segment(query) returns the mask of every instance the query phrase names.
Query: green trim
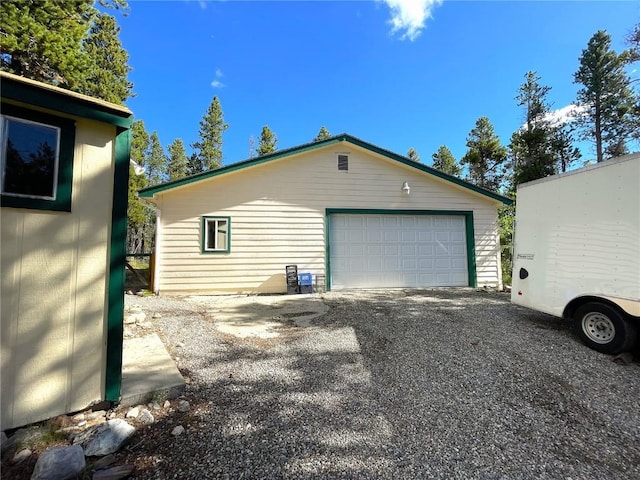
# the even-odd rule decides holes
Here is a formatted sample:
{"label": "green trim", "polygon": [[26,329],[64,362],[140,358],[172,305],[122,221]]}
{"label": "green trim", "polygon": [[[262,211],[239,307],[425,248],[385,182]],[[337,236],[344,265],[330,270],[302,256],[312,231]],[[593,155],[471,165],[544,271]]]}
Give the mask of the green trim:
{"label": "green trim", "polygon": [[332,214],[328,211],[333,209],[326,209],[325,212],[325,291],[331,291],[331,267],[330,263],[331,253],[330,241],[331,237],[331,229],[330,214]]}
{"label": "green trim", "polygon": [[[201,216],[201,233],[200,238],[201,242],[201,254],[227,254],[231,252],[231,217],[227,216]],[[206,225],[206,221],[210,219],[221,220],[226,220],[227,222],[228,233],[227,234],[227,248],[223,250],[222,249],[214,250],[207,250],[205,242],[206,234],[205,236]]]}
{"label": "green trim", "polygon": [[[75,140],[75,122],[70,119],[48,114],[38,111],[20,107],[2,102],[1,107],[2,114],[60,128],[60,133],[58,159],[58,173],[55,199],[37,198],[30,198],[4,194],[0,195],[0,203],[2,207],[6,207],[54,211],[70,212],[72,205],[72,193]],[[4,81],[2,94],[4,95]]]}
{"label": "green trim", "polygon": [[347,142],[421,171],[435,176],[500,202],[506,205],[511,205],[513,201],[494,192],[489,191],[437,170],[366,142],[348,134],[344,133],[325,140],[305,144],[253,159],[246,160],[241,162],[181,179],[155,186],[146,188],[139,191],[139,196],[145,198],[152,198],[155,194],[203,180],[286,157],[342,142]]}
{"label": "green trim", "polygon": [[125,270],[127,219],[128,188],[130,147],[131,137],[130,130],[118,128],[115,140],[115,149],[114,153],[115,163],[110,248],[110,262],[108,286],[107,334],[106,357],[105,390],[105,399],[114,402],[119,402],[122,379],[122,361],[124,306]]}
{"label": "green trim", "polygon": [[473,211],[449,210],[431,210],[377,209],[332,208],[325,208],[325,279],[327,292],[331,290],[330,239],[330,216],[333,214],[371,214],[394,215],[457,215],[465,217],[465,229],[467,253],[468,277],[468,286],[473,287],[477,286],[476,256],[475,254],[474,221]]}
{"label": "green trim", "polygon": [[2,97],[40,107],[80,117],[94,120],[129,129],[134,118],[132,114],[108,106],[93,102],[89,99],[85,100],[62,92],[57,92],[30,84],[23,83],[7,77],[2,77]]}
{"label": "green trim", "polygon": [[475,244],[474,221],[473,211],[465,213],[466,217],[466,234],[467,248],[468,278],[468,287],[477,287],[477,272],[476,267]]}

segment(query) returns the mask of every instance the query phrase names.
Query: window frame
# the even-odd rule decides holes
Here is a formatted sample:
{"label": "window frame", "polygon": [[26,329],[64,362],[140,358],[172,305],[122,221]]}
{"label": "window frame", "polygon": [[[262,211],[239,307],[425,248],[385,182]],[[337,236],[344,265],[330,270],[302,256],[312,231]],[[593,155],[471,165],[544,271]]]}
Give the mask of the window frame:
{"label": "window frame", "polygon": [[[230,253],[231,241],[231,218],[227,216],[202,216],[201,221],[201,253],[206,254],[221,254]],[[208,232],[208,224],[212,221],[222,221],[227,221],[227,231],[226,248],[217,248],[213,249],[207,248]]]}
{"label": "window frame", "polygon": [[3,185],[0,185],[0,206],[5,207],[20,208],[53,211],[71,212],[74,150],[75,146],[75,120],[21,107],[11,104],[2,102],[0,120],[3,133],[0,146],[1,164],[0,178],[4,182],[6,155],[6,144],[7,138],[4,134],[5,122],[12,119],[20,122],[36,124],[58,129],[58,142],[57,161],[54,167],[54,183],[53,187],[54,197],[44,197],[2,192]]}

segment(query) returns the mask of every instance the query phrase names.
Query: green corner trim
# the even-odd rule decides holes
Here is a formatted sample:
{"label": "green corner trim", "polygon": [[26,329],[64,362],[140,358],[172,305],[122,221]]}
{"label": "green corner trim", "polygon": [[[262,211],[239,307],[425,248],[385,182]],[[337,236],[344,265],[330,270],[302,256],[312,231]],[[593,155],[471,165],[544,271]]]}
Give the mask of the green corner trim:
{"label": "green corner trim", "polygon": [[467,255],[468,277],[468,287],[477,287],[476,255],[475,254],[474,221],[473,211],[445,210],[405,210],[383,209],[361,209],[339,208],[327,208],[325,211],[325,279],[327,292],[331,290],[331,271],[330,258],[331,252],[330,248],[331,228],[330,216],[333,214],[368,214],[401,215],[457,215],[465,217],[465,228]]}
{"label": "green corner trim", "polygon": [[56,180],[56,199],[33,198],[2,194],[0,201],[2,207],[22,208],[49,211],[71,212],[72,206],[72,193],[75,140],[75,121],[73,120],[1,102],[1,114],[60,128],[58,159],[58,176]]}
{"label": "green corner trim", "polygon": [[94,120],[129,129],[133,120],[133,115],[119,110],[110,108],[106,105],[95,103],[62,93],[40,88],[36,85],[23,83],[3,76],[1,93],[3,98],[25,103],[71,115]]}
{"label": "green corner trim", "polygon": [[445,180],[467,189],[508,205],[514,203],[511,199],[469,183],[407,158],[364,141],[348,134],[344,133],[325,140],[305,144],[253,159],[251,159],[177,180],[139,190],[139,196],[145,198],[152,198],[155,194],[210,178],[297,154],[342,142],[347,142],[403,164]]}
{"label": "green corner trim", "polygon": [[115,163],[111,234],[110,245],[110,263],[108,283],[107,338],[106,353],[105,399],[114,402],[118,402],[120,397],[122,378],[123,322],[124,312],[125,268],[128,193],[129,165],[131,135],[128,129],[117,128],[114,157]]}
{"label": "green corner trim", "polygon": [[[216,255],[217,254],[227,254],[231,252],[231,217],[227,216],[201,216],[201,228],[200,237],[201,243],[201,253],[209,255],[210,254]],[[226,220],[227,222],[228,233],[227,234],[227,248],[223,250],[206,250],[205,237],[206,225],[206,221],[210,219],[215,219]]]}

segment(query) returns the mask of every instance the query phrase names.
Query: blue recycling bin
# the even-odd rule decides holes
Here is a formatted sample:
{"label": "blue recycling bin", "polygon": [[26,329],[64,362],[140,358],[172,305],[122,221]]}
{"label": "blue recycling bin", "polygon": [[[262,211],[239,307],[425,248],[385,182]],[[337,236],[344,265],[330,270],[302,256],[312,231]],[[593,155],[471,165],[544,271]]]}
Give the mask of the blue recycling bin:
{"label": "blue recycling bin", "polygon": [[299,278],[299,283],[300,293],[313,293],[313,288],[312,273],[300,273]]}

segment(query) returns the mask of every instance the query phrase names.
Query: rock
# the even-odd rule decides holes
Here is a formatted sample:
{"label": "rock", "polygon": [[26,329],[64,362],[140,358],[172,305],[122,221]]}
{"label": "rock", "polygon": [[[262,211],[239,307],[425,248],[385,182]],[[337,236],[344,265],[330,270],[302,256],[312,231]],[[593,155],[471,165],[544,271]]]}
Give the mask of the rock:
{"label": "rock", "polygon": [[74,416],[71,419],[73,423],[78,424],[81,422],[86,420],[86,415],[83,413],[79,413]]}
{"label": "rock", "polygon": [[118,480],[126,478],[133,473],[133,467],[128,465],[120,465],[108,469],[96,471],[93,476],[93,480]]}
{"label": "rock", "polygon": [[135,296],[136,295],[141,297],[145,296],[145,292],[143,290],[136,292]]}
{"label": "rock", "polygon": [[84,469],[86,465],[85,459],[82,447],[78,445],[64,446],[52,447],[41,454],[36,463],[31,479],[34,480],[64,480],[77,478]]}
{"label": "rock", "polygon": [[151,408],[154,410],[160,410],[161,408],[161,406],[156,402],[155,402],[151,404]]}
{"label": "rock", "polygon": [[106,415],[106,411],[102,410],[97,410],[99,411],[92,412],[86,415],[87,420],[92,421],[90,420],[94,420],[100,417],[105,417]]}
{"label": "rock", "polygon": [[126,413],[125,417],[128,418],[136,418],[138,417],[140,412],[140,408],[137,406],[132,408]]}
{"label": "rock", "polygon": [[128,295],[133,295],[133,291],[131,290],[127,290],[126,293]]}
{"label": "rock", "polygon": [[148,409],[142,409],[139,414],[137,418],[138,421],[146,425],[154,423],[155,419],[151,413]]}
{"label": "rock", "polygon": [[85,456],[101,456],[110,454],[115,452],[135,433],[135,428],[129,424],[124,420],[116,418],[88,429],[74,439],[74,443],[80,444],[84,449]]}
{"label": "rock", "polygon": [[47,426],[40,425],[38,426],[34,426],[22,428],[14,432],[2,445],[2,453],[17,447],[20,445],[28,444],[43,435],[49,427]]}
{"label": "rock", "polygon": [[124,324],[132,324],[144,322],[146,318],[146,314],[144,312],[140,312],[136,313],[130,312],[129,314],[125,316]]}
{"label": "rock", "polygon": [[163,408],[167,409],[168,408],[172,405],[171,404],[169,400],[166,400],[163,405]]}
{"label": "rock", "polygon": [[181,412],[186,412],[190,409],[190,405],[188,401],[184,400],[181,400],[178,404],[177,409]]}
{"label": "rock", "polygon": [[135,334],[134,330],[127,326],[125,326],[124,329],[124,337],[126,338],[130,338],[135,336]]}
{"label": "rock", "polygon": [[162,318],[162,315],[161,314],[156,312],[152,316],[152,318],[156,319],[158,318]]}
{"label": "rock", "polygon": [[171,435],[176,436],[178,436],[182,434],[185,430],[183,426],[179,425],[175,427],[174,427],[171,433]]}
{"label": "rock", "polygon": [[141,328],[148,329],[149,329],[153,328],[153,324],[150,322],[142,322],[138,324]]}
{"label": "rock", "polygon": [[116,457],[112,454],[110,454],[103,457],[96,461],[93,465],[94,470],[100,470],[108,467],[113,464],[116,460]]}
{"label": "rock", "polygon": [[26,448],[17,452],[14,456],[11,461],[12,464],[18,464],[22,462],[28,458],[32,455],[32,451],[30,449]]}
{"label": "rock", "polygon": [[129,307],[129,313],[137,314],[138,313],[142,313],[142,307],[139,305],[133,305]]}

